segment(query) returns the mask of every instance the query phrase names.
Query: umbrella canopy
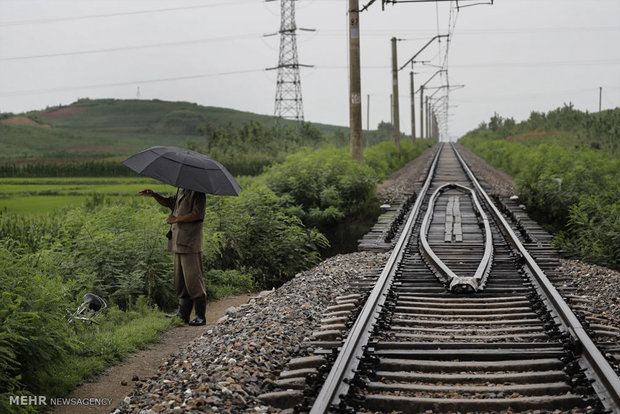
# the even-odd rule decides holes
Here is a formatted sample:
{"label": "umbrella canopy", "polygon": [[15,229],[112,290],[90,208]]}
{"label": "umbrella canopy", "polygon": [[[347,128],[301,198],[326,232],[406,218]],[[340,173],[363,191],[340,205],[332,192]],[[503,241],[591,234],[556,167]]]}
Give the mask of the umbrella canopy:
{"label": "umbrella canopy", "polygon": [[218,162],[202,154],[190,150],[169,146],[154,146],[132,156],[123,162],[128,167],[138,173],[158,180],[173,186],[216,195],[228,195],[237,196],[242,189],[227,169]]}

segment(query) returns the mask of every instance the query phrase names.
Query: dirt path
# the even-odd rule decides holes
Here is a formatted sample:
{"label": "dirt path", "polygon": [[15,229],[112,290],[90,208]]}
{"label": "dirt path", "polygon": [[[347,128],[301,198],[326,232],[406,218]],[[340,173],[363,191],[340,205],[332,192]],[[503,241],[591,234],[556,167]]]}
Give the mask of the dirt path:
{"label": "dirt path", "polygon": [[163,334],[161,343],[154,344],[145,350],[130,356],[120,364],[108,368],[99,375],[96,382],[86,383],[80,386],[66,398],[88,399],[92,398],[113,399],[110,405],[69,405],[59,406],[52,410],[52,414],[81,414],[108,413],[134,388],[132,379],[135,375],[140,378],[149,377],[155,374],[168,355],[176,353],[179,348],[187,344],[217,322],[229,307],[247,303],[249,299],[256,295],[239,295],[227,297],[217,301],[207,303],[207,327],[196,327],[184,326],[175,328]]}

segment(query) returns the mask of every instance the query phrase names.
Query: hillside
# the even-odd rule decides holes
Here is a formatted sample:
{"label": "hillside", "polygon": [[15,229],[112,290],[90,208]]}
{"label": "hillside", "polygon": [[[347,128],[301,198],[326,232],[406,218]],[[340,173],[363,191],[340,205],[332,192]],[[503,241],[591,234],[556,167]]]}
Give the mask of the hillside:
{"label": "hillside", "polygon": [[[168,145],[185,146],[188,140],[202,145],[205,139],[198,129],[208,126],[240,128],[251,122],[257,122],[271,128],[276,122],[275,117],[215,107],[206,107],[186,102],[169,102],[157,100],[116,100],[110,99],[98,100],[82,99],[70,105],[55,107],[23,114],[0,114],[0,162],[26,162],[38,159],[57,160],[112,159],[126,156],[153,145]],[[347,128],[320,124],[311,124],[337,146],[346,145]],[[281,123],[285,126],[296,125],[293,121],[285,120]]]}

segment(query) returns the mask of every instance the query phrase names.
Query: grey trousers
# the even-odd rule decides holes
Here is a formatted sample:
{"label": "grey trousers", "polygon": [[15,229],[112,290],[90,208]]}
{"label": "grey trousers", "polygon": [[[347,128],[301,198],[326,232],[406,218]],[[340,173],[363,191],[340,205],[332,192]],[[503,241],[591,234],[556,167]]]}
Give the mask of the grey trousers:
{"label": "grey trousers", "polygon": [[190,296],[192,298],[196,298],[206,294],[203,275],[202,262],[202,253],[174,253],[174,280],[175,292],[178,298]]}

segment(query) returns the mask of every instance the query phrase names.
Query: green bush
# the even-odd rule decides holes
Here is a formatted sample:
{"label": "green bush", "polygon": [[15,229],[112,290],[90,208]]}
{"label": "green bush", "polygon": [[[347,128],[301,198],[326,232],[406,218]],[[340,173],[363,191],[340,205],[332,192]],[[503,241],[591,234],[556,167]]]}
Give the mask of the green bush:
{"label": "green bush", "polygon": [[[66,265],[71,259],[58,243],[34,252],[28,252],[13,241],[8,239],[0,241],[0,281],[3,290],[0,296],[0,412],[15,412],[16,406],[8,406],[9,396],[30,395],[63,396],[86,378],[91,378],[103,369],[107,363],[117,361],[128,353],[158,339],[158,333],[169,328],[172,321],[153,309],[146,297],[136,297],[126,312],[113,305],[97,318],[99,325],[86,326],[77,321],[73,326],[66,319],[66,310],[75,310],[82,301],[83,292],[76,281],[68,277]],[[23,412],[33,411],[32,407],[23,408]]]}
{"label": "green bush", "polygon": [[353,159],[348,151],[344,149],[329,148],[313,151],[306,149],[287,157],[285,161],[268,169],[264,175],[265,182],[275,193],[283,196],[290,197],[293,205],[299,206],[298,213],[305,224],[310,227],[323,227],[331,225],[344,218],[364,214],[371,205],[375,197],[376,175],[372,169],[366,166],[362,167]]}
{"label": "green bush", "polygon": [[287,198],[279,197],[265,186],[255,183],[245,188],[239,196],[230,198],[208,197],[208,214],[205,218],[205,246],[203,255],[206,269],[214,268],[227,270],[238,269],[254,276],[258,287],[267,288],[278,286],[291,278],[298,272],[306,269],[319,262],[318,249],[327,244],[327,240],[316,230],[305,228],[300,219],[294,215],[295,209],[291,208]]}
{"label": "green bush", "polygon": [[21,389],[24,384],[28,384],[28,391],[36,394],[44,391],[40,374],[49,370],[52,362],[64,358],[71,352],[77,349],[78,344],[65,319],[65,309],[72,307],[72,301],[68,293],[71,287],[56,271],[60,253],[42,250],[36,253],[19,252],[15,247],[7,248],[7,242],[1,242],[0,247],[0,281],[2,292],[0,299],[0,394],[13,393]]}
{"label": "green bush", "polygon": [[423,144],[418,140],[415,145],[410,140],[403,140],[401,143],[400,155],[394,144],[390,142],[384,142],[368,148],[364,149],[364,164],[372,168],[379,179],[382,180],[386,179],[389,174],[402,167],[408,162],[419,156],[425,149],[434,143],[427,140]]}
{"label": "green bush", "polygon": [[611,202],[598,196],[582,197],[579,202],[571,206],[569,218],[566,230],[559,233],[554,240],[556,245],[575,254],[588,262],[597,263],[611,268],[620,269],[620,201]]}
{"label": "green bush", "polygon": [[164,236],[168,228],[165,222],[166,214],[147,199],[139,203],[118,203],[87,212],[83,210],[74,212],[71,218],[74,222],[80,223],[80,229],[72,243],[72,253],[71,262],[78,284],[83,290],[95,293],[124,309],[128,308],[134,299],[142,295],[146,296],[155,304],[164,308],[170,307],[175,301],[172,284],[171,256],[166,252]]}
{"label": "green bush", "polygon": [[208,299],[216,299],[232,295],[243,294],[256,291],[256,284],[252,275],[238,270],[223,270],[211,269],[205,272],[205,286]]}
{"label": "green bush", "polygon": [[[497,168],[503,170],[514,177],[520,199],[526,205],[529,215],[550,231],[556,234],[555,245],[582,259],[619,269],[617,256],[620,249],[620,235],[618,227],[618,201],[620,197],[620,159],[614,155],[615,141],[608,141],[607,151],[602,151],[586,144],[589,138],[584,138],[580,141],[574,137],[562,142],[555,137],[574,133],[575,129],[583,136],[590,137],[593,118],[569,107],[565,107],[543,116],[532,115],[528,121],[523,123],[506,122],[496,115],[488,125],[484,124],[474,131],[469,133],[459,141]],[[500,135],[516,131],[522,134],[516,140],[514,135],[503,139]],[[536,132],[540,130],[555,131],[553,136]],[[614,117],[620,110],[608,111],[607,117]],[[530,125],[537,125],[535,130],[527,129]],[[605,123],[597,124],[596,131]]]}
{"label": "green bush", "polygon": [[61,240],[69,238],[68,229],[65,225],[64,217],[57,215],[45,215],[30,217],[17,214],[13,214],[7,211],[0,211],[0,239],[10,242],[9,246],[18,247],[28,252],[34,252],[47,247],[55,241]]}

